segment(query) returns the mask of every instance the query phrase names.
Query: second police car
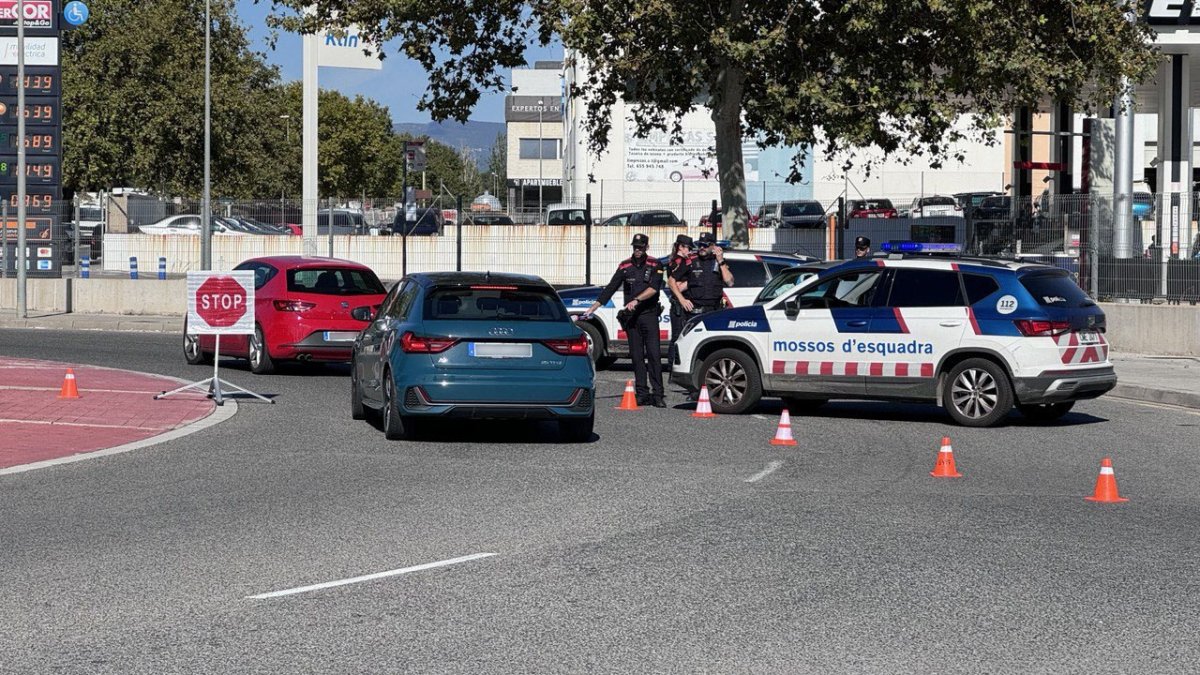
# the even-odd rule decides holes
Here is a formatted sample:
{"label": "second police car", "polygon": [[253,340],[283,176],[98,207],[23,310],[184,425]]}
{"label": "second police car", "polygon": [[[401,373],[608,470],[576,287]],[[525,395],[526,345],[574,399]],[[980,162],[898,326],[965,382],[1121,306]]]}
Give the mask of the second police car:
{"label": "second police car", "polygon": [[[744,251],[726,250],[725,255],[734,277],[734,285],[724,291],[728,306],[737,307],[750,304],[768,282],[784,271],[802,263],[817,260],[812,257],[760,251]],[[629,358],[627,332],[621,328],[616,318],[618,307],[611,301],[596,312],[590,319],[578,322],[593,344],[593,357],[598,368],[606,368],[619,358]],[[602,289],[596,285],[562,290],[558,293],[572,316],[581,316],[599,296]],[[664,344],[662,354],[667,355],[666,343],[670,338],[669,291],[664,283],[660,301],[663,309],[660,319],[660,337]],[[668,258],[660,258],[665,265]],[[720,245],[727,246],[728,242],[720,242]]]}
{"label": "second police car", "polygon": [[968,257],[937,257],[922,255],[937,246],[903,243],[892,246],[908,252],[838,264],[766,303],[714,312],[686,323],[678,342],[671,380],[689,387],[707,386],[715,413],[741,413],[753,408],[763,396],[780,396],[797,413],[836,398],[932,401],[944,407],[958,424],[987,427],[1001,422],[1015,406],[1027,417],[1040,421],[1055,420],[1070,411],[1075,401],[1099,397],[1117,384],[1105,337],[1105,315],[1064,270],[1044,265]]}

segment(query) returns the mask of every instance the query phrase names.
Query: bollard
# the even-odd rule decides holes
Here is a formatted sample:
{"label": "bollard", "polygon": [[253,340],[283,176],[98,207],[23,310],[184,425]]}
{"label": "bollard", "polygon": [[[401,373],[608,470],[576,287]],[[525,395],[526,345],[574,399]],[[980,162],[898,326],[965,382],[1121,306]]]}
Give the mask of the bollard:
{"label": "bollard", "polygon": [[167,268],[166,261],[166,257],[159,257],[158,262],[158,280],[167,280],[167,274],[166,270]]}
{"label": "bollard", "polygon": [[82,256],[81,261],[81,267],[80,271],[81,275],[81,278],[87,279],[90,278],[90,256]]}
{"label": "bollard", "polygon": [[129,267],[130,279],[134,280],[138,280],[138,265],[136,256],[131,256],[129,259]]}

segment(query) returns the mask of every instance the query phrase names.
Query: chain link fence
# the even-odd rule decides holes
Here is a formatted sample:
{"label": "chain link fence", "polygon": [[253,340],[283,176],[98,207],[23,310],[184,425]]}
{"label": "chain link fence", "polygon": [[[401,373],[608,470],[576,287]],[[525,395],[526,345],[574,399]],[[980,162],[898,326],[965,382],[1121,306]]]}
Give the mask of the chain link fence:
{"label": "chain link fence", "polygon": [[[727,237],[714,201],[685,203],[650,202],[597,204],[589,198],[536,211],[471,207],[469,200],[446,195],[421,200],[406,210],[402,198],[334,198],[306,204],[294,199],[213,201],[213,267],[226,270],[248,258],[267,255],[322,255],[354,260],[370,266],[383,278],[391,281],[413,272],[448,270],[487,270],[531,274],[563,286],[606,282],[618,262],[628,256],[631,234],[642,231],[651,238],[651,253],[666,256],[676,235],[714,232],[719,240]],[[877,253],[885,242],[907,241],[958,245],[965,254],[1045,263],[1070,270],[1083,289],[1099,300],[1200,302],[1200,194],[1135,195],[1127,206],[1096,195],[1048,195],[1022,200],[982,191],[949,198],[934,196],[852,199],[798,210],[796,200],[761,204],[751,215],[750,248],[833,260],[852,257],[855,237],[868,237]],[[78,252],[109,273],[127,273],[131,257],[150,267],[163,257],[171,275],[200,268],[200,202],[140,195],[108,195],[101,204],[75,204],[58,217],[69,225],[47,239],[30,239],[33,265],[49,246],[60,265],[72,266]],[[316,234],[299,237],[306,210],[317,220]],[[73,212],[91,207],[100,214],[97,223]],[[3,255],[11,257],[15,250],[12,228]],[[16,265],[9,259],[3,269],[11,276]]]}

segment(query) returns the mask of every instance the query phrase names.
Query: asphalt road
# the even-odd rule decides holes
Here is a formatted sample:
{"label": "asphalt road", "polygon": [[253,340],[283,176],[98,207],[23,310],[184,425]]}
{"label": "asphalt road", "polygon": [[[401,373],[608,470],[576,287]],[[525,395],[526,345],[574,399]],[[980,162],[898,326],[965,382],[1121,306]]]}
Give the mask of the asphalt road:
{"label": "asphalt road", "polygon": [[[278,405],[244,403],[233,419],[189,437],[129,453],[0,478],[0,672],[814,672],[1193,672],[1200,659],[1198,567],[1198,414],[1107,400],[1083,403],[1059,425],[963,430],[934,407],[838,402],[794,423],[799,448],[771,448],[778,405],[742,417],[695,420],[682,410],[613,411],[628,372],[602,373],[596,441],[562,446],[547,427],[521,425],[441,427],[435,440],[389,443],[376,428],[349,419],[346,369],[317,367],[257,378],[231,362],[223,377],[275,397]],[[0,354],[98,364],[201,380],[211,371],[184,365],[176,336],[0,330]],[[251,596],[485,553],[490,557],[343,586],[259,600]],[[1087,503],[1102,456],[1112,455],[1125,505]],[[951,435],[962,480],[929,477],[941,436]]]}

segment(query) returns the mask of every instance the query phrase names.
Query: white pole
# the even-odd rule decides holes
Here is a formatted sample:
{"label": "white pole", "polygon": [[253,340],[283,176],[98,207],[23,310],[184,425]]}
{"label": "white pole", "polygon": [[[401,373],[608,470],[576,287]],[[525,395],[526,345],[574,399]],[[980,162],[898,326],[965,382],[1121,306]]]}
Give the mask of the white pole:
{"label": "white pole", "polygon": [[24,0],[17,0],[17,92],[18,96],[17,107],[18,128],[17,149],[17,272],[18,318],[28,318],[27,288],[27,279],[26,220],[27,216],[26,195],[26,166],[25,134],[26,118],[24,76],[25,70]]}
{"label": "white pole", "polygon": [[539,172],[538,195],[539,217],[540,219],[543,208],[543,168],[544,146],[542,122],[542,113],[543,99],[538,99],[539,125],[538,137],[539,143]]}
{"label": "white pole", "polygon": [[204,154],[203,167],[204,179],[201,210],[201,270],[212,270],[212,228],[210,163],[211,163],[211,56],[210,46],[211,32],[210,0],[206,0],[205,13],[205,59],[204,100]]}
{"label": "white pole", "polygon": [[[317,213],[319,206],[318,179],[318,37],[315,33],[303,36],[302,93],[302,222],[303,255],[316,257],[318,244]],[[332,214],[330,214],[330,227],[332,227]]]}

